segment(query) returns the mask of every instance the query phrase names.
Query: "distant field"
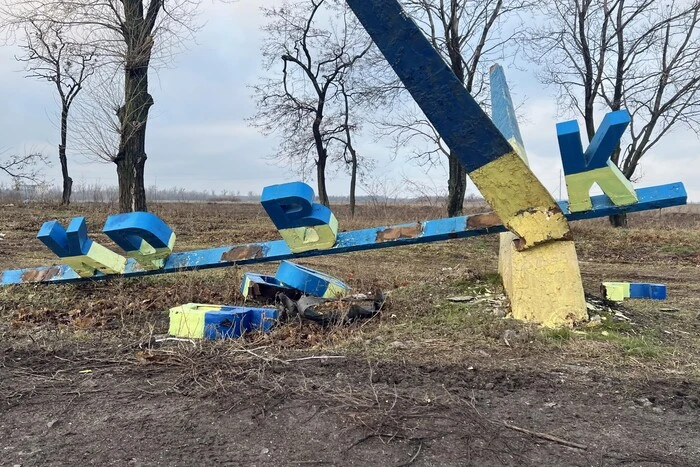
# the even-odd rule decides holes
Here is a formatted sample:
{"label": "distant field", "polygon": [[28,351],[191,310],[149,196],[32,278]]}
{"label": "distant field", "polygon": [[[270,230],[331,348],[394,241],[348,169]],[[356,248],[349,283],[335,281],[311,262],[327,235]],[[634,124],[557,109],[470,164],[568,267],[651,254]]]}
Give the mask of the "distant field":
{"label": "distant field", "polygon": [[[360,292],[378,288],[389,292],[388,308],[378,318],[344,327],[322,328],[312,323],[288,322],[268,335],[249,336],[237,342],[190,342],[160,341],[168,326],[167,309],[187,302],[242,304],[238,290],[242,271],[275,272],[275,264],[62,286],[29,286],[0,288],[0,452],[8,465],[104,464],[165,465],[219,464],[234,459],[238,465],[700,465],[700,212],[700,204],[630,215],[630,229],[612,230],[604,218],[572,224],[586,291],[602,325],[549,331],[504,318],[508,307],[497,273],[497,236],[493,236],[310,259],[300,262],[343,279]],[[178,251],[280,238],[258,203],[160,203],[150,207],[176,230]],[[0,206],[0,269],[57,264],[57,259],[34,238],[43,221],[84,215],[94,238],[110,246],[100,227],[114,208],[108,204],[81,203],[66,209],[47,204]],[[347,205],[332,207],[344,230],[444,217],[442,207],[375,202],[359,205],[356,219],[350,219]],[[635,300],[610,308],[599,300],[599,285],[604,280],[661,282],[669,287],[666,302]],[[447,297],[471,294],[471,303],[450,303]],[[472,203],[468,212],[484,212],[484,204]],[[555,440],[581,445],[577,449]]]}

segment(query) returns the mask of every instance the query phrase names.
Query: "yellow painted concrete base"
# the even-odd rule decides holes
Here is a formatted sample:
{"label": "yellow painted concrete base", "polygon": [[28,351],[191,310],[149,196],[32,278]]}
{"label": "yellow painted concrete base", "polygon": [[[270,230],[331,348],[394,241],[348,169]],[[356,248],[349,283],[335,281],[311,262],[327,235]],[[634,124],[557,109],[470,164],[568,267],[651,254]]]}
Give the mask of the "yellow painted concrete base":
{"label": "yellow painted concrete base", "polygon": [[600,188],[610,199],[616,206],[624,206],[636,203],[638,200],[634,188],[632,184],[612,161],[608,161],[608,166],[602,168],[576,174],[568,175],[565,177],[569,199],[569,212],[576,212],[587,211],[592,209],[592,205],[590,195],[590,191],[594,183],[597,183]]}
{"label": "yellow painted concrete base", "polygon": [[504,287],[511,303],[512,316],[516,319],[538,323],[548,327],[570,326],[577,322],[588,320],[585,297],[574,242],[567,240],[550,242],[525,251],[517,251],[514,242],[517,237],[508,232],[501,234],[500,240],[499,271],[503,280]]}
{"label": "yellow painted concrete base", "polygon": [[519,248],[526,249],[547,241],[570,237],[570,228],[564,215],[555,200],[529,168],[524,160],[514,151],[499,158],[470,173],[470,177],[488,203],[509,230],[517,234],[520,239]]}
{"label": "yellow painted concrete base", "polygon": [[311,227],[305,227],[285,229],[279,230],[280,234],[294,254],[307,251],[329,249],[335,245],[338,231],[338,222],[334,215],[331,215],[329,224]]}

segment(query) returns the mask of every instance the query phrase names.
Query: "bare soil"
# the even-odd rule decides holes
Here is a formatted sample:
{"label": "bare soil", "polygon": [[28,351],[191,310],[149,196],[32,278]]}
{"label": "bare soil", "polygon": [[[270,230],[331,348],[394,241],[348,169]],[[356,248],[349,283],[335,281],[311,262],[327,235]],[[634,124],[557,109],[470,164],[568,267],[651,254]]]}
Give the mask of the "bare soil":
{"label": "bare soil", "polygon": [[[289,322],[267,335],[250,335],[237,341],[179,342],[166,340],[168,308],[189,302],[239,304],[239,270],[203,271],[167,276],[61,286],[0,287],[0,465],[541,465],[700,465],[700,210],[692,208],[634,215],[627,231],[612,230],[602,221],[578,222],[575,231],[584,284],[601,326],[581,325],[572,330],[546,330],[501,317],[508,309],[497,276],[496,236],[309,260],[304,263],[344,279],[360,292],[377,286],[391,293],[388,308],[378,318],[344,327],[323,328],[311,323]],[[277,238],[273,226],[256,205],[154,205],[155,209],[178,233],[177,250]],[[58,261],[33,238],[44,220],[85,215],[95,238],[110,245],[98,231],[110,209],[103,205],[79,205],[66,210],[47,205],[0,207],[0,269],[54,264]],[[344,229],[412,221],[442,216],[439,207],[363,205],[356,220],[347,221],[346,207],[333,208]],[[653,281],[667,284],[670,298],[664,302],[633,300],[620,305],[607,304],[596,298],[601,280]],[[475,301],[458,305],[445,300],[452,295],[474,295]],[[255,271],[272,272],[276,265],[261,265]]]}

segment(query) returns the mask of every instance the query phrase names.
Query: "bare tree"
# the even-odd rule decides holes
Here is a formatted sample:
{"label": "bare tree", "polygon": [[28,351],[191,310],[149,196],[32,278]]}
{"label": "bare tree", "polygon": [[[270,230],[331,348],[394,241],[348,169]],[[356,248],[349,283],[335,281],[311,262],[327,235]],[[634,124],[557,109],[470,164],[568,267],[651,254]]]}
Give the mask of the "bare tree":
{"label": "bare tree", "polygon": [[[559,105],[562,110],[575,112],[583,117],[589,141],[594,137],[597,112],[615,111],[625,108],[631,113],[630,135],[611,157],[629,180],[633,177],[641,159],[675,127],[683,125],[698,133],[700,122],[700,1],[608,0],[557,0],[549,3],[542,27],[532,33],[540,52],[535,58],[545,66],[542,76],[545,83],[556,86],[559,91]],[[622,215],[610,218],[614,226],[626,226],[626,216]]]}
{"label": "bare tree", "polygon": [[[470,93],[478,100],[483,100],[483,91],[488,88],[488,67],[492,62],[503,59],[512,54],[515,49],[507,45],[523,33],[522,22],[517,21],[517,15],[533,7],[535,0],[403,0],[404,6]],[[381,123],[382,133],[393,136],[395,149],[412,148],[411,157],[427,165],[439,164],[443,156],[447,159],[449,167],[447,209],[449,217],[462,215],[466,186],[466,172],[455,155],[449,149],[429,122],[415,106],[409,105],[401,111],[392,113],[391,118]]]}
{"label": "bare tree", "polygon": [[77,152],[85,157],[96,161],[113,163],[117,157],[121,138],[122,128],[118,113],[124,102],[124,89],[122,76],[109,73],[110,69],[98,69],[83,97],[76,105],[73,118],[79,131],[71,133],[71,142]]}
{"label": "bare tree", "polygon": [[146,131],[150,108],[153,104],[148,85],[149,70],[154,64],[155,59],[168,57],[177,46],[195,30],[194,19],[199,0],[75,0],[70,2],[63,0],[7,0],[7,6],[1,9],[12,25],[23,25],[30,19],[40,24],[53,24],[70,29],[74,37],[80,37],[81,42],[96,50],[103,66],[112,66],[115,73],[122,73],[123,99],[117,111],[120,130],[119,144],[113,161],[117,167],[119,186],[119,205],[122,212],[147,210],[144,179]]}
{"label": "bare tree", "polygon": [[316,174],[319,200],[325,205],[329,204],[326,186],[326,174],[331,146],[343,140],[341,152],[350,154],[350,159],[357,160],[351,136],[355,129],[348,121],[348,95],[344,87],[349,82],[347,78],[358,62],[367,55],[372,45],[371,41],[343,1],[332,0],[304,0],[295,2],[286,2],[280,7],[262,9],[268,23],[262,28],[266,35],[263,45],[264,66],[269,71],[281,66],[281,73],[273,78],[264,79],[252,88],[258,109],[251,121],[265,134],[279,134],[282,138],[276,157],[303,173],[314,166]]}
{"label": "bare tree", "polygon": [[339,82],[339,92],[342,100],[340,111],[341,120],[339,127],[343,129],[342,133],[331,136],[330,144],[337,143],[338,148],[336,152],[339,160],[350,174],[350,180],[349,195],[351,216],[354,217],[356,209],[356,192],[359,178],[367,174],[373,167],[373,160],[360,156],[354,144],[355,135],[360,129],[360,118],[353,110],[364,112],[371,106],[373,93],[371,91],[367,93],[363,91],[364,87],[358,86],[361,90],[356,93],[349,91],[355,85],[346,83],[345,78]]}
{"label": "bare tree", "polygon": [[23,56],[15,57],[19,61],[24,62],[28,73],[28,77],[48,81],[54,84],[60,99],[61,107],[59,128],[60,132],[60,139],[58,151],[62,174],[62,192],[61,205],[69,205],[72,189],[72,181],[68,171],[67,156],[68,122],[69,113],[75,99],[83,88],[85,82],[94,72],[95,58],[96,52],[94,48],[75,42],[68,36],[66,27],[52,22],[41,23],[29,17],[23,27],[24,34],[20,47],[23,52]]}
{"label": "bare tree", "polygon": [[7,157],[2,157],[6,151],[0,149],[0,174],[4,174],[10,177],[13,182],[17,185],[23,182],[28,183],[37,183],[41,181],[41,167],[49,162],[43,154],[35,152],[31,152],[22,156],[18,155],[14,155]]}

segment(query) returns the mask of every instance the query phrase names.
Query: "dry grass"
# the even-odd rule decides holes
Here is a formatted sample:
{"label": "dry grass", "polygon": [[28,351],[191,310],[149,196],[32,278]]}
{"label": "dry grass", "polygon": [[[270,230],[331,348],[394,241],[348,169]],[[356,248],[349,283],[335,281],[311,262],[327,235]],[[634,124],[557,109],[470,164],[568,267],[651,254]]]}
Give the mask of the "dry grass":
{"label": "dry grass", "polygon": [[[265,336],[250,336],[238,343],[200,342],[190,349],[190,344],[164,344],[157,350],[150,348],[154,336],[167,332],[167,309],[187,302],[242,304],[239,288],[241,270],[236,268],[65,286],[25,286],[0,289],[0,340],[16,348],[37,345],[45,349],[98,346],[119,353],[128,348],[125,358],[136,359],[137,352],[167,350],[169,358],[193,359],[226,353],[228,348],[264,348],[277,358],[298,350],[334,352],[387,361],[410,359],[418,362],[448,364],[498,359],[504,367],[528,364],[555,367],[565,361],[599,366],[607,371],[654,373],[659,371],[686,377],[700,375],[700,342],[698,338],[700,301],[700,210],[694,207],[631,215],[629,230],[611,230],[603,220],[579,222],[574,227],[586,290],[595,295],[602,280],[642,280],[667,283],[669,290],[668,302],[629,301],[622,312],[633,322],[616,322],[611,314],[603,327],[549,332],[501,317],[504,301],[497,274],[497,236],[491,236],[367,252],[308,259],[300,262],[340,277],[362,293],[378,287],[391,293],[390,307],[380,316],[368,321],[343,327],[322,328],[310,323],[290,323]],[[259,206],[246,204],[170,204],[152,205],[153,211],[167,221],[178,235],[176,251],[279,238],[272,224]],[[65,221],[76,215],[85,215],[96,240],[111,245],[99,230],[109,212],[101,205],[83,204],[66,209],[32,204],[0,210],[0,269],[54,264],[57,260],[33,238],[43,221],[54,218]],[[345,205],[333,208],[344,230],[442,217],[442,209],[429,206],[360,206],[357,217],[349,221]],[[467,294],[475,296],[474,302],[459,305],[446,301],[447,296]],[[274,272],[275,264],[249,268],[259,272]],[[679,309],[671,314],[659,311],[662,307]],[[470,206],[470,212],[483,211],[481,206]]]}

